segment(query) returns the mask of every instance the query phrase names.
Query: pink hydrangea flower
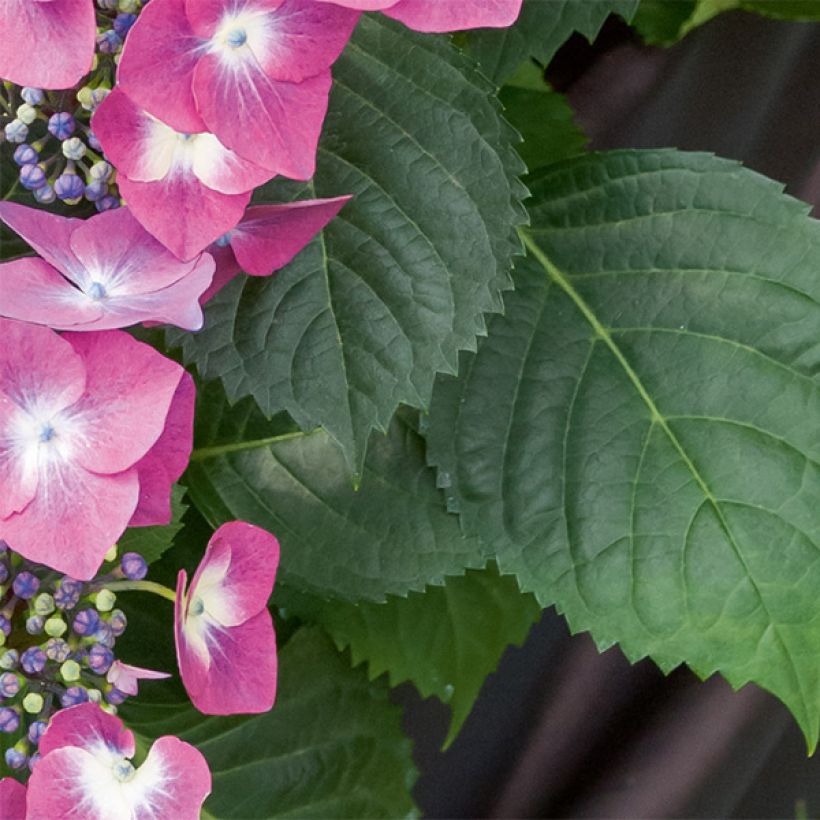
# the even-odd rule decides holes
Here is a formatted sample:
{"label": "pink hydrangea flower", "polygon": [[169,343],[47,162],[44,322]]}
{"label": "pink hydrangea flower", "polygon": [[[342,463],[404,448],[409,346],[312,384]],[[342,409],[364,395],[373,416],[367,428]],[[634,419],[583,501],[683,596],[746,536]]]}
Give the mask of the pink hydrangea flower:
{"label": "pink hydrangea flower", "polygon": [[276,538],[264,530],[243,522],[232,522],[221,526],[214,534],[186,592],[187,573],[183,570],[179,572],[175,610],[175,635],[177,656],[182,680],[193,704],[201,711],[208,714],[263,713],[271,708],[275,700],[277,668],[276,643],[272,620],[267,604],[272,590],[279,558],[279,545]]}
{"label": "pink hydrangea flower", "polygon": [[519,15],[523,0],[316,0],[320,2],[330,3],[362,11],[381,11],[386,15],[400,21],[412,29],[424,32],[447,32],[474,28],[495,27],[507,27],[513,24]]}
{"label": "pink hydrangea flower", "polygon": [[53,89],[69,88],[74,85],[91,69],[95,47],[96,26],[94,0],[3,0],[0,5],[0,77],[19,85]]}
{"label": "pink hydrangea flower", "polygon": [[44,258],[24,257],[0,265],[0,315],[45,325],[56,329],[99,330],[123,327],[145,321],[167,322],[189,330],[199,329],[204,321],[198,299],[210,285],[215,267],[214,259],[206,253],[187,263],[181,262],[143,229],[125,207],[98,214],[87,220],[71,219],[4,201],[0,206],[0,219],[30,244]]}
{"label": "pink hydrangea flower", "polygon": [[29,781],[27,800],[28,820],[109,820],[124,818],[172,818],[176,820],[198,820],[202,805],[211,790],[211,776],[205,759],[197,749],[173,736],[164,736],[155,741],[142,765],[136,769],[131,762],[135,749],[134,737],[118,718],[105,712],[96,704],[86,703],[58,711],[52,718],[39,743],[41,758],[35,767]]}
{"label": "pink hydrangea flower", "polygon": [[157,680],[171,677],[170,674],[127,664],[118,660],[114,660],[107,674],[107,681],[119,690],[125,694],[133,696],[138,694],[138,681],[142,679],[149,680]]}
{"label": "pink hydrangea flower", "polygon": [[194,389],[191,377],[179,365],[121,331],[58,334],[46,327],[0,318],[0,499],[0,537],[23,556],[81,580],[92,579],[107,552],[129,524],[158,524],[170,521],[170,487],[185,468],[192,445]]}
{"label": "pink hydrangea flower", "polygon": [[151,0],[128,35],[116,77],[120,88],[150,113],[180,132],[212,131],[227,148],[275,173],[298,179],[308,179],[313,175],[318,138],[326,111],[331,79],[329,68],[344,47],[358,19],[358,11],[317,3],[313,0]]}
{"label": "pink hydrangea flower", "polygon": [[15,779],[10,777],[5,777],[0,782],[0,817],[4,820],[25,820],[26,814],[26,789],[24,785]]}
{"label": "pink hydrangea flower", "polygon": [[211,133],[177,132],[140,107],[116,87],[98,107],[92,119],[94,131],[108,158],[118,169],[117,184],[135,218],[156,238],[181,259],[188,260],[198,255],[205,247],[239,222],[249,201],[253,189],[271,178],[270,172],[230,151]]}
{"label": "pink hydrangea flower", "polygon": [[252,276],[268,276],[288,263],[310,242],[312,238],[332,220],[351,197],[344,196],[330,199],[305,200],[288,203],[254,206],[248,208],[241,222],[208,249],[217,261],[217,268],[211,285],[201,298],[202,305],[242,271]]}

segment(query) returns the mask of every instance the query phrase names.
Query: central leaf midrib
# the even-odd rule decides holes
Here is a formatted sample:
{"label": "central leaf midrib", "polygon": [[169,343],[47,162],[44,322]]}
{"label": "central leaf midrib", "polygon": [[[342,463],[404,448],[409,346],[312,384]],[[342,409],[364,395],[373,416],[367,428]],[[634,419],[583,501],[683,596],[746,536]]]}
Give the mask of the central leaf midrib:
{"label": "central leaf midrib", "polygon": [[770,612],[765,599],[731,530],[716,497],[669,425],[633,368],[608,331],[567,278],[537,244],[527,230],[519,228],[519,234],[527,250],[541,266],[549,278],[559,286],[570,299],[598,337],[604,343],[621,366],[641,399],[649,410],[651,423],[659,426],[664,432],[714,511],[728,542],[744,570],[777,638],[794,676],[804,711],[810,713],[800,677],[793,659],[777,628],[777,623]]}

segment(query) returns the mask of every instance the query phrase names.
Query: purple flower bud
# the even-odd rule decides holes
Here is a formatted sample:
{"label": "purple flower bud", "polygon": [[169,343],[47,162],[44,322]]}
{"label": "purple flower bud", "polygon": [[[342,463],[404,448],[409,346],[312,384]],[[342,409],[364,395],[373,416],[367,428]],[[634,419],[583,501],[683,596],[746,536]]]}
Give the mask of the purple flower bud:
{"label": "purple flower bud", "polygon": [[42,633],[45,622],[45,618],[39,615],[32,615],[27,618],[26,623],[26,630],[28,634],[35,635]]}
{"label": "purple flower bud", "polygon": [[34,721],[29,726],[27,734],[29,740],[32,744],[37,745],[48,725],[46,721]]}
{"label": "purple flower bud", "polygon": [[101,145],[92,131],[88,131],[86,138],[88,144],[93,150],[98,151],[102,151],[102,147]]}
{"label": "purple flower bud", "polygon": [[5,583],[9,576],[9,572],[8,567],[4,564],[0,562],[0,583]]}
{"label": "purple flower bud", "polygon": [[111,666],[115,657],[111,649],[101,644],[95,644],[89,651],[87,660],[89,668],[96,674],[101,675],[105,674]]}
{"label": "purple flower bud", "polygon": [[15,150],[13,156],[15,162],[18,166],[22,166],[38,162],[39,156],[36,150],[30,145],[25,143],[18,146]]}
{"label": "purple flower bud", "polygon": [[119,207],[120,203],[117,197],[109,194],[96,201],[95,206],[98,212],[102,212],[115,209]]}
{"label": "purple flower bud", "polygon": [[127,626],[127,619],[125,613],[118,609],[116,609],[111,612],[109,624],[115,637],[121,636],[124,632]]}
{"label": "purple flower bud", "polygon": [[93,636],[96,641],[105,647],[112,648],[115,644],[116,639],[111,626],[104,621],[100,620],[99,624]]}
{"label": "purple flower bud", "polygon": [[136,15],[128,13],[119,13],[115,19],[113,25],[114,29],[120,38],[124,39],[126,35],[136,20]]}
{"label": "purple flower bud", "polygon": [[19,693],[21,686],[20,676],[12,672],[4,672],[0,677],[0,695],[5,698],[12,697]]}
{"label": "purple flower bud", "polygon": [[54,189],[57,197],[64,201],[78,200],[83,196],[85,187],[81,179],[76,173],[70,172],[65,172],[57,178],[54,184]]}
{"label": "purple flower bud", "polygon": [[13,589],[15,594],[22,599],[27,600],[35,596],[39,590],[40,580],[30,572],[24,571],[18,574],[14,580],[13,585]]}
{"label": "purple flower bud", "polygon": [[67,707],[84,703],[88,701],[88,695],[86,689],[80,686],[72,686],[67,688],[61,696],[60,700],[62,707]]}
{"label": "purple flower bud", "polygon": [[45,172],[39,165],[33,164],[22,165],[19,174],[20,181],[24,188],[31,190],[37,190],[47,184],[47,180]]}
{"label": "purple flower bud", "polygon": [[85,186],[85,198],[92,202],[96,202],[108,194],[108,184],[103,181],[93,181]]}
{"label": "purple flower bud", "polygon": [[51,638],[47,641],[45,651],[48,659],[62,663],[64,661],[68,659],[71,654],[71,650],[67,642],[60,638]]}
{"label": "purple flower bud", "polygon": [[50,204],[56,200],[56,195],[51,185],[47,184],[34,191],[34,197],[36,201],[42,204]]}
{"label": "purple flower bud", "polygon": [[148,570],[147,563],[141,555],[135,552],[127,552],[122,556],[121,563],[121,567],[122,571],[127,578],[131,580],[142,580],[147,574]]}
{"label": "purple flower bud", "polygon": [[23,87],[21,91],[21,96],[26,103],[33,106],[39,105],[44,99],[44,93],[41,89],[34,87]]}
{"label": "purple flower bud", "polygon": [[32,771],[34,770],[35,766],[41,758],[40,752],[34,752],[30,757],[28,762],[29,770]]}
{"label": "purple flower bud", "polygon": [[82,609],[75,617],[72,626],[75,633],[81,636],[92,636],[97,629],[99,622],[99,617],[96,611],[92,609]]}
{"label": "purple flower bud", "polygon": [[6,553],[9,549],[8,543],[3,539],[0,539],[0,554],[2,554]]}
{"label": "purple flower bud", "polygon": [[12,627],[8,618],[1,614],[0,615],[0,629],[7,637],[11,632]]}
{"label": "purple flower bud", "polygon": [[24,671],[30,674],[36,674],[41,672],[45,667],[47,661],[47,657],[43,650],[38,647],[29,647],[21,656],[20,662]]}
{"label": "purple flower bud", "polygon": [[71,137],[74,132],[76,127],[76,123],[73,116],[67,112],[59,112],[52,115],[48,121],[48,130],[52,135],[61,140]]}
{"label": "purple flower bud", "polygon": [[7,733],[11,733],[16,732],[20,724],[20,718],[19,714],[15,709],[7,707],[2,707],[0,710],[0,731]]}
{"label": "purple flower bud", "polygon": [[109,704],[116,706],[120,705],[127,699],[128,695],[114,686],[106,695],[106,699]]}
{"label": "purple flower bud", "polygon": [[23,752],[13,747],[6,750],[5,755],[6,764],[13,770],[19,769],[25,766],[28,760],[27,755]]}
{"label": "purple flower bud", "polygon": [[11,649],[4,652],[0,657],[0,668],[8,670],[15,669],[19,662],[19,652],[15,649]]}
{"label": "purple flower bud", "polygon": [[100,53],[107,54],[115,54],[122,47],[122,40],[118,33],[112,29],[97,36],[97,46]]}
{"label": "purple flower bud", "polygon": [[62,579],[59,586],[54,593],[55,604],[58,609],[68,610],[74,608],[77,604],[81,595],[82,589],[82,583],[67,576]]}

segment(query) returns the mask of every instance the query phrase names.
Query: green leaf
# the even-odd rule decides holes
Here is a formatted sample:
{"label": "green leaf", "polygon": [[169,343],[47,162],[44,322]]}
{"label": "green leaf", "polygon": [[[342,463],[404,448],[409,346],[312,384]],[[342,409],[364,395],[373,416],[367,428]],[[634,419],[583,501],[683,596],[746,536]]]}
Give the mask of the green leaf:
{"label": "green leaf", "polygon": [[574,121],[574,114],[565,97],[552,89],[544,80],[543,71],[531,61],[522,65],[515,74],[499,92],[499,97],[505,108],[505,116],[523,137],[523,142],[517,147],[530,172],[544,166],[583,153],[587,141],[586,137]]}
{"label": "green leaf", "polygon": [[629,23],[638,6],[639,0],[525,0],[517,23],[508,28],[477,30],[466,35],[467,48],[479,62],[486,75],[500,86],[512,75],[522,62],[532,58],[546,65],[569,37],[577,31],[591,41],[595,38],[609,15],[615,12]]}
{"label": "green leaf", "polygon": [[813,750],[820,722],[820,403],[820,223],[807,217],[809,207],[782,194],[782,186],[728,161],[673,151],[625,151],[579,158],[545,170],[533,180],[532,227],[524,236],[530,256],[518,266],[515,288],[477,355],[464,358],[460,379],[442,378],[434,394],[428,438],[430,460],[439,466],[466,529],[496,544],[501,572],[511,573],[546,606],[554,602],[576,630],[590,630],[601,648],[618,642],[633,661],[650,654],[665,671],[685,661],[702,677],[719,670],[736,688],[752,680],[780,697],[793,712]]}
{"label": "green leaf", "polygon": [[388,435],[375,437],[364,466],[360,490],[352,489],[343,456],[328,434],[320,430],[308,434],[285,432],[265,420],[250,399],[230,408],[217,383],[210,384],[198,396],[197,442],[185,480],[193,503],[213,526],[232,519],[247,520],[276,534],[282,544],[281,577],[293,585],[315,594],[351,599],[383,600],[386,593],[402,595],[443,581],[444,576],[463,573],[465,567],[485,565],[488,551],[477,539],[462,536],[457,520],[447,514],[432,471],[425,463],[424,442],[417,433],[398,418],[392,422]]}
{"label": "green leaf", "polygon": [[409,791],[416,778],[409,739],[401,733],[401,709],[390,703],[385,681],[370,683],[361,670],[353,670],[319,629],[303,629],[289,641],[279,655],[280,678],[276,704],[270,712],[256,716],[226,717],[205,717],[163,687],[152,687],[154,695],[125,703],[120,712],[126,723],[137,735],[143,749],[161,735],[172,734],[197,746],[206,757],[213,776],[213,791],[204,808],[214,818],[288,818],[405,817],[417,814]]}
{"label": "green leaf", "polygon": [[[352,193],[355,197],[316,241],[273,278],[241,278],[220,293],[206,311],[206,327],[201,333],[172,335],[205,379],[221,378],[232,401],[251,394],[267,416],[285,409],[304,430],[321,425],[342,446],[349,469],[358,475],[372,428],[384,430],[400,402],[419,408],[428,404],[436,371],[455,372],[459,349],[475,349],[475,335],[485,333],[484,313],[501,309],[500,291],[509,287],[512,255],[521,251],[514,227],[526,218],[520,199],[527,193],[517,178],[524,169],[514,147],[518,136],[500,116],[500,105],[475,65],[444,38],[417,34],[378,15],[363,16],[347,49],[334,67],[334,84],[311,192],[320,198]],[[262,192],[256,201],[280,198],[279,183]]]}
{"label": "green leaf", "polygon": [[182,518],[187,506],[183,497],[186,491],[179,485],[173,485],[172,490],[171,502],[172,510],[172,519],[169,525],[128,528],[118,541],[118,552],[121,556],[124,552],[137,552],[149,563],[156,561],[162,554],[172,546],[174,537],[182,526]]}
{"label": "green leaf", "polygon": [[469,571],[464,576],[447,578],[444,586],[430,586],[422,593],[410,593],[407,598],[390,597],[384,604],[368,603],[323,602],[290,592],[285,586],[278,590],[274,599],[287,611],[319,621],[334,639],[339,649],[350,647],[353,664],[367,663],[370,677],[375,678],[387,672],[392,687],[410,680],[424,697],[435,696],[452,707],[452,717],[445,748],[454,740],[471,710],[487,675],[494,671],[506,647],[521,644],[542,611],[533,596],[521,593],[514,578],[500,575],[493,564],[485,569]]}

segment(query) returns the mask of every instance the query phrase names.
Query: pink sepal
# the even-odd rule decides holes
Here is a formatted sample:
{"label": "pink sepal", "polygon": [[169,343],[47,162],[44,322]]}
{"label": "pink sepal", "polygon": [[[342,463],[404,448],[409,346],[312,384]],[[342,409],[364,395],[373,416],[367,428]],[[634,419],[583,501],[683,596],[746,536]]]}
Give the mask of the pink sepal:
{"label": "pink sepal", "polygon": [[26,788],[22,783],[11,777],[4,777],[0,782],[0,817],[4,820],[25,820],[26,816]]}

